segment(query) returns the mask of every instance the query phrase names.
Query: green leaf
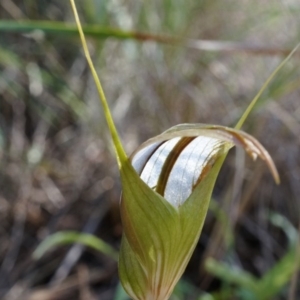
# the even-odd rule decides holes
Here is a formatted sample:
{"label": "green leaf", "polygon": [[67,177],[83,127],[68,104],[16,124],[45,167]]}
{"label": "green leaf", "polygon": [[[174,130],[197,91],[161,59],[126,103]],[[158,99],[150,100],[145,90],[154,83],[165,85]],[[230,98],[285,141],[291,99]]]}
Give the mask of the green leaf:
{"label": "green leaf", "polygon": [[247,289],[255,293],[256,294],[258,289],[257,288],[257,279],[250,274],[249,273],[237,268],[234,268],[225,263],[219,262],[211,258],[208,258],[205,263],[205,267],[208,272],[221,279],[225,282],[231,283]]}
{"label": "green leaf", "polygon": [[270,270],[264,275],[257,286],[259,298],[260,300],[273,299],[273,297],[279,293],[279,292],[290,280],[295,271],[300,268],[300,263],[298,258],[300,253],[297,253],[297,247],[295,246],[291,247],[281,260]]}
{"label": "green leaf", "polygon": [[234,268],[224,263],[218,262],[211,258],[206,261],[205,266],[208,272],[209,272],[222,280],[222,281],[237,285],[240,291],[244,290],[249,292],[259,300],[272,300],[289,281],[296,270],[300,268],[299,261],[297,265],[297,253],[295,245],[289,250],[279,262],[260,279],[256,278],[249,273],[240,269]]}
{"label": "green leaf", "polygon": [[290,248],[291,247],[293,247],[297,244],[298,238],[298,231],[286,217],[276,212],[273,212],[271,211],[268,217],[272,224],[281,228],[285,233],[288,239]]}
{"label": "green leaf", "polygon": [[52,248],[57,246],[70,244],[79,243],[103,253],[110,257],[114,260],[118,260],[118,254],[111,246],[95,236],[91,234],[75,232],[73,231],[63,231],[51,235],[44,240],[33,253],[33,258],[37,259],[41,258],[44,254]]}
{"label": "green leaf", "polygon": [[[0,20],[0,31],[5,32],[15,32],[26,33],[34,31],[42,31],[49,34],[53,34],[63,36],[71,36],[78,35],[78,29],[76,25],[63,22],[53,21],[46,21],[42,20],[36,21],[21,20],[23,21]],[[156,41],[162,43],[172,43],[178,39],[165,36],[143,33],[144,32],[126,31],[120,29],[100,26],[96,24],[94,25],[86,25],[81,27],[85,35],[92,37],[101,38],[110,38],[110,37],[123,40],[131,39],[143,41],[151,40]]]}

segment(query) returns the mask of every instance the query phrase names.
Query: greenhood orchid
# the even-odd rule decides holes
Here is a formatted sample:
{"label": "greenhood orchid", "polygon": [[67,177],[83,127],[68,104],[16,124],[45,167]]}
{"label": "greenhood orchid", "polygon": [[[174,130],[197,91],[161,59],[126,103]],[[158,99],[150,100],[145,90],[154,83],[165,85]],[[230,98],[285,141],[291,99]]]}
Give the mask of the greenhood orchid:
{"label": "greenhood orchid", "polygon": [[141,145],[133,154],[130,161],[121,169],[123,192],[121,203],[121,213],[124,230],[120,256],[119,270],[122,283],[126,291],[133,299],[146,300],[161,300],[168,299],[175,285],[184,271],[198,241],[205,218],[215,181],[226,154],[235,145],[243,147],[254,160],[257,156],[265,160],[274,177],[275,181],[279,183],[279,177],[274,164],[268,153],[257,140],[244,132],[220,126],[197,124],[182,124],[174,127]]}
{"label": "greenhood orchid", "polygon": [[267,85],[279,70],[293,54],[296,48],[292,52],[273,72],[249,106],[234,129],[216,125],[192,124],[184,124],[176,126],[142,144],[130,157],[126,155],[113,121],[101,84],[96,72],[89,53],[76,9],[74,0],[70,0],[73,8],[85,54],[96,84],[112,138],[119,167],[123,189],[120,206],[122,221],[124,229],[120,251],[119,264],[120,279],[126,292],[135,300],[165,300],[169,298],[175,285],[183,273],[198,241],[207,212],[212,192],[218,173],[229,150],[234,146],[241,146],[254,160],[258,157],[265,161],[277,183],[279,183],[279,177],[275,166],[269,154],[255,138],[239,130]]}

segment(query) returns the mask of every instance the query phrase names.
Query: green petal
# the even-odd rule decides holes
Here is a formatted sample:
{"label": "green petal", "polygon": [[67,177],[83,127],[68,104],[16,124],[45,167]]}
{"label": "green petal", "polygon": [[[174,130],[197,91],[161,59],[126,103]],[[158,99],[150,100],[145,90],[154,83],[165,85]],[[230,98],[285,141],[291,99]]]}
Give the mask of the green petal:
{"label": "green petal", "polygon": [[183,205],[179,208],[180,210],[181,222],[182,234],[181,243],[184,245],[185,249],[178,255],[178,259],[186,266],[194,250],[199,239],[206,216],[208,209],[211,196],[215,183],[221,167],[226,156],[227,151],[228,150],[224,149],[225,152],[219,154],[219,156],[215,164],[209,172],[204,178],[202,182],[195,188],[193,192]]}
{"label": "green petal", "polygon": [[[147,278],[148,286],[147,295],[151,295],[154,299],[165,299],[170,292],[169,275],[170,271],[171,259],[175,250],[178,246],[178,237],[181,236],[180,231],[179,213],[177,209],[169,203],[161,196],[147,186],[140,178],[128,161],[121,169],[123,192],[121,203],[121,213],[125,236],[138,261],[144,270]],[[129,281],[125,278],[124,286]],[[123,247],[120,252],[127,251]],[[121,281],[123,284],[123,279],[121,275]],[[121,256],[126,256],[122,252]]]}
{"label": "green petal", "polygon": [[147,286],[147,280],[146,271],[142,267],[135,254],[132,250],[129,244],[125,235],[123,235],[121,245],[119,261],[119,273],[122,283],[123,287],[129,296],[130,295],[133,299],[146,299],[146,293],[148,289]]}

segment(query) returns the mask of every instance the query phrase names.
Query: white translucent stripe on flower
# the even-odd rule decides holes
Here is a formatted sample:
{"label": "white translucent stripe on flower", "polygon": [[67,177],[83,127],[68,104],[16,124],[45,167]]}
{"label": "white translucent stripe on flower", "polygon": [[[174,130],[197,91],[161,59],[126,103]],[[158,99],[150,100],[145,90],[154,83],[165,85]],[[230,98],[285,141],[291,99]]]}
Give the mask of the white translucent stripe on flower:
{"label": "white translucent stripe on flower", "polygon": [[137,173],[140,174],[149,158],[153,153],[157,147],[161,144],[161,142],[157,142],[155,143],[150,145],[142,149],[136,153],[134,155],[132,159],[132,164]]}
{"label": "white translucent stripe on flower", "polygon": [[164,194],[164,198],[169,202],[175,206],[179,206],[189,197],[201,174],[201,173],[205,167],[219,150],[223,143],[219,139],[204,137],[203,136],[195,138],[195,139],[185,147],[177,159],[169,175]]}
{"label": "white translucent stripe on flower", "polygon": [[168,141],[167,141],[160,146],[150,158],[146,164],[140,176],[141,178],[149,187],[154,188],[157,186],[157,183],[164,164],[169,154],[181,138],[179,136],[178,138],[174,138]]}

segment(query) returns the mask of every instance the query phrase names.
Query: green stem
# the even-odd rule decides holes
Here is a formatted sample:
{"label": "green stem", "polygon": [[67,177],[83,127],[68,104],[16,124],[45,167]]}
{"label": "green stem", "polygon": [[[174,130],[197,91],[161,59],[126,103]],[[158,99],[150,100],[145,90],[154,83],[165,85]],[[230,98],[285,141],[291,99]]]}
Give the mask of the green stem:
{"label": "green stem", "polygon": [[113,141],[114,146],[119,167],[120,169],[122,165],[127,159],[127,156],[124,149],[119,137],[107,102],[106,97],[99,78],[96,71],[90,55],[80,21],[74,0],[70,0],[78,29],[82,44],[85,55],[93,77],[95,82],[96,86],[104,112]]}
{"label": "green stem", "polygon": [[237,123],[235,127],[235,129],[240,129],[243,125],[249,115],[253,109],[257,102],[259,98],[262,94],[268,85],[275,76],[279,71],[287,62],[293,55],[296,51],[300,45],[300,42],[290,53],[277,67],[268,78],[263,85],[257,94],[251,102],[245,111],[242,116]]}

